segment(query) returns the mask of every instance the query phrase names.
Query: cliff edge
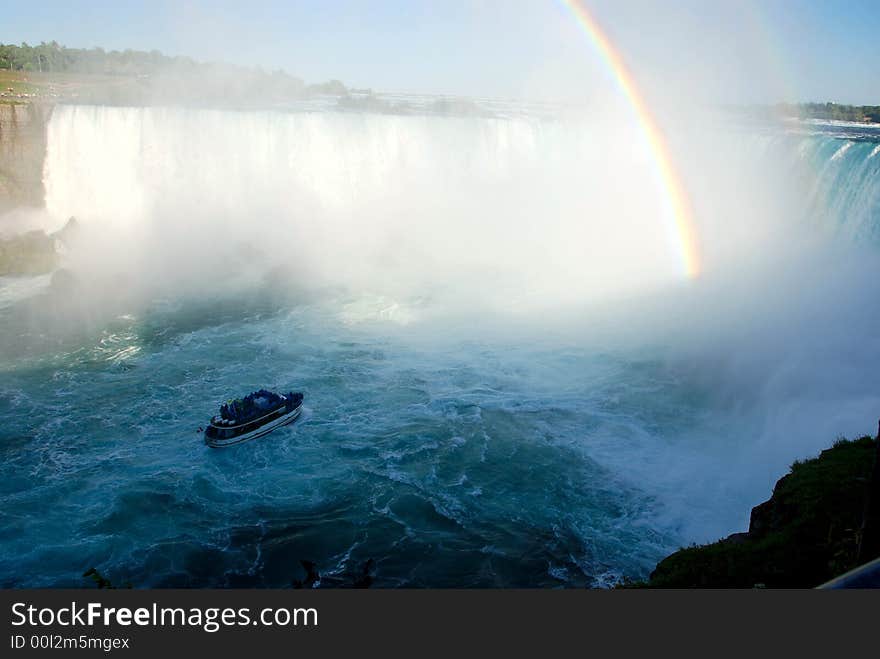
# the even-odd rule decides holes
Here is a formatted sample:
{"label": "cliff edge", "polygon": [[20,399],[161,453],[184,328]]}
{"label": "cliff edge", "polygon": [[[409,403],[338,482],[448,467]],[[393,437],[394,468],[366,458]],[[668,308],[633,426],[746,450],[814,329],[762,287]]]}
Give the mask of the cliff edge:
{"label": "cliff edge", "polygon": [[40,207],[44,204],[43,167],[46,150],[46,128],[53,106],[45,103],[0,103],[0,214],[15,207]]}
{"label": "cliff edge", "polygon": [[860,549],[873,482],[872,478],[878,453],[878,439],[866,436],[855,440],[840,440],[815,458],[794,463],[789,473],[777,482],[770,499],[752,509],[748,532],[735,534],[714,543],[681,549],[660,562],[650,577],[648,587],[695,588],[813,588],[855,567],[875,556],[865,556],[865,546]]}

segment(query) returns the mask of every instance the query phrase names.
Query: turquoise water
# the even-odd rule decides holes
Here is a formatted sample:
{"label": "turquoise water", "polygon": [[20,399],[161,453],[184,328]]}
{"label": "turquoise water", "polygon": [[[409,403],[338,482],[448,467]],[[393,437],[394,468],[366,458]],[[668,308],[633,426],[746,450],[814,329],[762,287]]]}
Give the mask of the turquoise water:
{"label": "turquoise water", "polygon": [[[325,306],[281,306],[267,300],[242,311],[220,301],[115,318],[74,339],[72,351],[8,361],[2,380],[3,548],[0,570],[6,586],[81,585],[79,574],[93,564],[118,581],[144,586],[284,586],[300,576],[299,559],[316,560],[324,574],[345,579],[370,558],[378,564],[377,585],[509,586],[594,585],[621,573],[641,574],[676,541],[673,534],[651,527],[652,497],[591,458],[590,449],[635,447],[661,423],[665,434],[687,427],[698,412],[699,394],[674,381],[658,362],[587,351],[579,347],[504,345],[458,340],[425,342],[406,330],[341,325]],[[267,384],[306,391],[305,415],[293,425],[235,450],[209,450],[196,431],[223,398]]]}
{"label": "turquoise water", "polygon": [[[0,587],[83,586],[82,572],[94,566],[113,582],[141,587],[285,587],[304,576],[300,560],[316,562],[324,585],[351,585],[371,560],[376,586],[520,587],[607,586],[624,577],[644,578],[660,558],[682,545],[740,530],[789,463],[832,442],[837,434],[871,429],[877,404],[878,317],[873,246],[845,264],[830,257],[806,277],[777,263],[773,279],[760,273],[740,284],[654,298],[642,319],[587,308],[564,320],[535,312],[510,317],[474,310],[444,316],[430,295],[380,295],[349,287],[317,285],[300,295],[280,279],[237,288],[164,286],[139,290],[131,278],[3,279],[0,305]],[[823,134],[774,137],[761,141],[764,156],[817,167],[808,230],[861,250],[877,236],[879,158],[874,142]],[[263,387],[305,392],[304,414],[294,424],[234,449],[210,450],[198,431],[223,400]],[[99,203],[63,182],[67,165],[57,149],[50,160],[49,206],[70,195],[77,204]],[[745,290],[748,306],[730,301]]]}
{"label": "turquoise water", "polygon": [[[93,564],[116,579],[144,586],[204,585],[283,586],[299,576],[299,559],[318,561],[323,573],[343,579],[371,557],[378,563],[377,585],[591,585],[620,572],[641,573],[674,541],[670,535],[643,525],[653,506],[652,498],[589,457],[590,443],[625,445],[654,424],[685,427],[692,411],[681,407],[673,420],[663,409],[692,395],[653,362],[559,346],[491,344],[453,338],[424,340],[420,332],[379,322],[341,323],[338,311],[352,306],[348,299],[293,305],[271,300],[234,300],[151,306],[140,313],[78,324],[78,331],[55,336],[24,335],[4,343],[5,355],[36,344],[56,350],[6,361],[2,380],[3,548],[0,570],[6,586],[80,585],[79,574]],[[305,414],[295,424],[235,450],[206,449],[197,430],[225,397],[267,385],[306,391]],[[52,293],[28,300],[33,313],[62,314]],[[387,303],[375,299],[367,308],[380,311]],[[6,328],[19,308],[4,313]]]}

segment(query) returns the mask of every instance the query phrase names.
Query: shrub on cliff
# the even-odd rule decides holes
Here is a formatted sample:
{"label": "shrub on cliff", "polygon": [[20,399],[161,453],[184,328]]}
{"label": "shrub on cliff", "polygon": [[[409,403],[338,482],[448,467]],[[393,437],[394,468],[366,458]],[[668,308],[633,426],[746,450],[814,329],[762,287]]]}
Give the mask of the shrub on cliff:
{"label": "shrub on cliff", "polygon": [[778,481],[770,499],[753,509],[748,533],[740,533],[711,544],[682,549],[660,562],[650,578],[649,585],[653,587],[680,587],[751,588],[759,585],[769,587],[814,587],[858,565],[858,544],[865,506],[867,486],[873,467],[877,441],[868,436],[852,441],[841,440],[814,459],[794,463],[789,473]]}

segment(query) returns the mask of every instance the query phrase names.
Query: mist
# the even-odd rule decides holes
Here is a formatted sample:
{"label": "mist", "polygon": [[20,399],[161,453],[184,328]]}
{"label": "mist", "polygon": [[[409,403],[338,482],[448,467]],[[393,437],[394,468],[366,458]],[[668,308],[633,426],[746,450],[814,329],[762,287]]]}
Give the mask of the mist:
{"label": "mist", "polygon": [[[113,312],[159,299],[231,299],[264,294],[329,310],[336,322],[441,352],[462,341],[566,346],[621,355],[652,353],[673,380],[701,392],[713,413],[677,435],[645,436],[634,455],[593,439],[589,454],[620,470],[631,483],[666,497],[685,536],[707,539],[732,529],[792,459],[827,445],[830,437],[869,431],[880,400],[871,384],[879,354],[877,311],[865,302],[876,297],[878,259],[874,249],[842,231],[820,189],[822,175],[803,154],[811,138],[753,132],[723,115],[690,113],[668,133],[694,205],[703,270],[695,281],[685,278],[663,215],[666,203],[629,113],[566,113],[557,119],[247,112],[162,108],[60,107],[51,120],[46,171],[47,211],[60,221],[70,214],[80,218],[87,241],[69,254],[67,265],[95,310],[112,301]],[[95,299],[111,280],[123,287]]]}
{"label": "mist", "polygon": [[[646,573],[667,550],[738,531],[792,461],[813,455],[839,437],[872,432],[880,406],[875,367],[880,363],[880,156],[870,127],[831,128],[740,114],[726,106],[791,98],[800,84],[783,58],[773,58],[761,18],[732,4],[701,12],[702,3],[684,3],[647,25],[647,3],[598,3],[594,10],[623,54],[669,149],[668,156],[692,209],[700,273],[689,277],[657,156],[646,141],[644,120],[565,8],[518,2],[480,42],[466,38],[470,72],[414,57],[396,68],[369,58],[402,58],[391,46],[364,58],[379,70],[375,91],[316,95],[285,103],[268,90],[263,103],[214,103],[226,88],[252,96],[219,66],[209,81],[157,77],[137,103],[68,103],[55,106],[46,132],[45,208],[2,218],[8,227],[58,229],[73,215],[80,229],[65,241],[57,272],[2,291],[3,357],[0,366],[19,402],[53,398],[92,410],[90,382],[120,409],[197,427],[210,400],[225,400],[240,388],[303,386],[312,405],[289,445],[264,445],[237,465],[198,462],[210,486],[242,495],[220,500],[223,513],[248,523],[265,509],[264,493],[298,510],[347,498],[371,502],[358,519],[402,528],[407,543],[438,517],[474,534],[477,551],[524,557],[539,530],[552,528],[556,543],[535,564],[562,564],[591,584]],[[93,444],[65,426],[70,442],[100,462],[95,446],[117,446],[122,428],[144,441],[141,456],[160,475],[193,461],[194,448],[144,420],[134,426],[114,414],[100,419]],[[365,85],[343,48],[310,80],[337,77]],[[212,59],[194,5],[180,27]],[[125,573],[143,557],[121,540],[111,563]],[[243,46],[239,60],[257,65],[267,60],[268,39]],[[374,536],[392,565],[400,539],[383,525]],[[338,558],[359,548],[345,530],[325,541]],[[489,2],[457,7],[478,22],[498,13]],[[266,477],[260,491],[242,490],[232,474]],[[123,478],[109,482],[113,502],[129,496]],[[33,432],[45,453],[54,431],[46,424]],[[417,62],[425,80],[405,76]],[[309,487],[293,479],[302,463]],[[180,478],[155,486],[174,492]],[[441,95],[392,93],[404,88]]]}

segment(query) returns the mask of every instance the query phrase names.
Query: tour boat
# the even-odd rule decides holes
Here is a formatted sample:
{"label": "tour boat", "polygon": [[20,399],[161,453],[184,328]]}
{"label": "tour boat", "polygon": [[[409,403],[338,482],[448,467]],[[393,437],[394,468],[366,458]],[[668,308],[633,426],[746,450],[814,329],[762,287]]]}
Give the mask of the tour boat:
{"label": "tour boat", "polygon": [[264,436],[276,429],[292,422],[299,416],[302,408],[303,394],[292,392],[282,395],[262,389],[243,398],[228,401],[220,407],[220,413],[212,418],[204,433],[206,445],[215,448],[230,446]]}

